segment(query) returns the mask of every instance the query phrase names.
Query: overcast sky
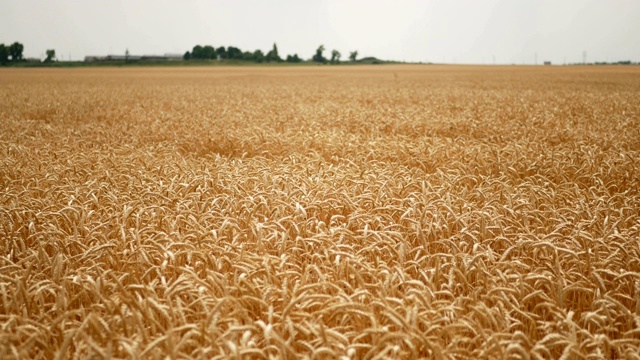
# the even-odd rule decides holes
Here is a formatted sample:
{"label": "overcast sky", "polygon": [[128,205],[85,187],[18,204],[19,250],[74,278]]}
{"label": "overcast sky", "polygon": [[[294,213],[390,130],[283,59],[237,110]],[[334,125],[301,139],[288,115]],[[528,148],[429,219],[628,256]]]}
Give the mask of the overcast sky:
{"label": "overcast sky", "polygon": [[309,59],[320,44],[325,44],[327,57],[332,49],[338,49],[346,59],[350,51],[357,50],[360,55],[392,60],[470,63],[530,63],[549,60],[555,63],[581,62],[585,50],[589,61],[640,60],[640,0],[329,0],[174,0],[0,0],[0,42],[6,44],[18,41],[24,44],[26,57],[40,57],[52,47],[62,59],[81,59],[86,55],[124,54],[127,48],[133,55],[175,53],[183,53],[196,45],[235,46],[245,50],[269,50],[275,41],[281,56],[296,53],[302,58]]}

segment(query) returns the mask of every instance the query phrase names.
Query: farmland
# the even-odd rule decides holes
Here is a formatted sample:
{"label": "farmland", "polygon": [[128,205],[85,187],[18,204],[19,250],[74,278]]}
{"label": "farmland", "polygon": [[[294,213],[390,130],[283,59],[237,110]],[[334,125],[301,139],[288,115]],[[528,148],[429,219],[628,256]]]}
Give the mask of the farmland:
{"label": "farmland", "polygon": [[640,358],[640,67],[498,67],[392,65],[345,67],[287,67],[0,69],[0,358],[134,357],[151,358],[509,358]]}

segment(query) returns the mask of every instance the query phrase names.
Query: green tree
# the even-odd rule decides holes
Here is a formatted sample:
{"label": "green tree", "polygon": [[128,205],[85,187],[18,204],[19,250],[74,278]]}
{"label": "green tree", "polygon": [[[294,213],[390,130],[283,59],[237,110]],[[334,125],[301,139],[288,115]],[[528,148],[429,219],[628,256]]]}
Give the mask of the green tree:
{"label": "green tree", "polygon": [[191,58],[194,59],[203,59],[203,47],[199,45],[197,45],[193,47],[191,54]]}
{"label": "green tree", "polygon": [[53,49],[50,49],[46,50],[46,57],[45,62],[53,62],[56,57],[55,50]]}
{"label": "green tree", "polygon": [[352,53],[351,51],[349,57],[350,61],[355,62],[357,61],[358,51],[353,51]]}
{"label": "green tree", "polygon": [[316,51],[315,55],[311,59],[315,62],[325,63],[326,62],[326,58],[323,55],[323,53],[325,49],[324,45],[320,45]]}
{"label": "green tree", "polygon": [[229,46],[227,49],[227,56],[229,59],[233,59],[240,60],[243,58],[243,54],[242,51],[238,48],[237,47]]}
{"label": "green tree", "polygon": [[263,62],[265,58],[265,57],[262,51],[258,49],[259,50],[255,50],[253,54],[253,60],[259,63]]}
{"label": "green tree", "polygon": [[0,44],[0,63],[1,65],[5,65],[9,60],[9,48],[4,45],[5,44]]}
{"label": "green tree", "polygon": [[274,42],[272,50],[267,53],[266,57],[266,61],[269,62],[273,61],[280,62],[282,61],[278,53],[277,45]]}
{"label": "green tree", "polygon": [[332,63],[339,63],[341,55],[342,54],[338,51],[334,49],[333,51],[332,49],[331,62]]}
{"label": "green tree", "polygon": [[255,61],[254,55],[255,54],[249,51],[244,51],[242,55],[242,59],[246,61]]}
{"label": "green tree", "polygon": [[186,51],[183,56],[183,59],[186,60],[190,60],[191,58],[191,53],[188,51]]}
{"label": "green tree", "polygon": [[286,59],[286,62],[293,63],[298,63],[302,61],[298,56],[297,54],[292,55],[288,55]]}
{"label": "green tree", "polygon": [[217,58],[223,59],[227,59],[227,52],[224,46],[222,46],[218,48],[217,47],[216,52]]}
{"label": "green tree", "polygon": [[9,46],[9,54],[11,57],[11,61],[14,62],[22,61],[23,57],[23,53],[24,47],[21,43],[17,42],[15,42]]}
{"label": "green tree", "polygon": [[217,58],[216,53],[216,51],[213,46],[209,45],[207,45],[203,47],[202,52],[202,59],[215,59]]}

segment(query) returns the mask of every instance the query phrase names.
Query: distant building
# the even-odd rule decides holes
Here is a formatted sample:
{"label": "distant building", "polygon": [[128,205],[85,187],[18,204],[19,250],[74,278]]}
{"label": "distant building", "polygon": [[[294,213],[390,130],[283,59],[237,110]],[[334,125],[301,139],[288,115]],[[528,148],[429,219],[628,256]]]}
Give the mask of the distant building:
{"label": "distant building", "polygon": [[169,53],[165,53],[163,57],[167,58],[168,61],[180,61],[184,60],[183,55],[184,54]]}
{"label": "distant building", "polygon": [[544,61],[544,65],[552,65],[551,61]]}
{"label": "distant building", "polygon": [[168,61],[168,58],[167,58],[163,56],[147,55],[142,55],[139,60],[146,61]]}
{"label": "distant building", "polygon": [[155,62],[170,61],[176,61],[183,60],[182,55],[176,54],[167,54],[163,55],[118,55],[96,56],[85,56],[84,62],[114,62],[137,61],[135,62],[144,61],[151,61]]}

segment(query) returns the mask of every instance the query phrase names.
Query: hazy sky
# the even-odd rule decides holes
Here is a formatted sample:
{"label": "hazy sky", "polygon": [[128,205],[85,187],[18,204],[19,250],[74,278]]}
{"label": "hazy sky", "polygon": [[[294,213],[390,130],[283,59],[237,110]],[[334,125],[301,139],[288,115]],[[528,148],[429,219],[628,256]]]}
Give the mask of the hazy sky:
{"label": "hazy sky", "polygon": [[587,52],[587,61],[640,60],[640,0],[368,0],[235,0],[125,0],[0,0],[0,42],[7,44],[16,41],[24,43],[26,57],[42,57],[47,49],[53,48],[62,59],[81,59],[86,55],[124,54],[126,48],[133,54],[184,53],[195,45],[236,46],[244,50],[269,50],[276,41],[281,56],[296,53],[303,58],[310,58],[321,43],[327,48],[326,57],[333,48],[339,50],[345,59],[350,51],[357,50],[361,57],[370,55],[385,59],[416,61],[471,63],[523,63],[534,63],[536,52],[538,61],[549,60],[557,63],[582,61],[583,51]]}

